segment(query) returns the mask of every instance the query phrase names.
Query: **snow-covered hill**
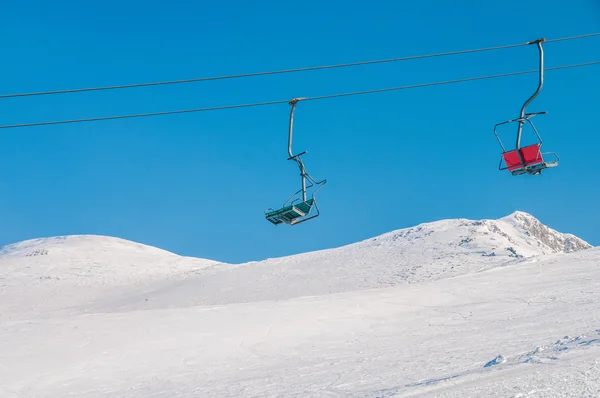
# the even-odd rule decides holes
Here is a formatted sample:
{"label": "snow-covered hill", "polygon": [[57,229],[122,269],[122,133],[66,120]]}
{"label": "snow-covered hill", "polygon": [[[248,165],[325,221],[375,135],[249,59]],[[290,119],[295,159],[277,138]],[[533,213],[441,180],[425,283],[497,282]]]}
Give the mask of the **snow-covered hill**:
{"label": "snow-covered hill", "polygon": [[563,234],[544,225],[533,216],[522,212],[516,212],[498,220],[476,220],[456,219],[437,221],[391,232],[357,243],[335,249],[303,254],[248,264],[255,268],[311,268],[309,273],[312,278],[321,271],[330,272],[334,270],[349,276],[353,279],[369,279],[369,275],[375,275],[384,285],[400,281],[417,282],[468,273],[491,267],[519,261],[523,258],[561,253],[568,253],[591,248],[590,244],[570,234]]}
{"label": "snow-covered hill", "polygon": [[[190,275],[177,284],[169,283],[155,285],[141,294],[118,300],[122,310],[137,308],[160,308],[167,306],[207,305],[276,300],[394,286],[399,284],[416,283],[467,274],[522,261],[528,258],[569,253],[590,248],[589,244],[572,235],[560,233],[542,224],[534,217],[525,213],[517,212],[498,220],[475,220],[457,219],[437,221],[395,231],[357,243],[337,248],[232,266],[221,265],[210,269],[217,272],[201,271]],[[118,309],[110,306],[111,311]]]}
{"label": "snow-covered hill", "polygon": [[1,322],[0,335],[0,396],[7,397],[168,397],[404,397],[465,397],[469,396],[534,397],[599,396],[600,385],[600,250],[592,249],[566,255],[556,255],[456,277],[393,287],[276,301],[127,312],[71,315],[54,314],[52,318]]}
{"label": "snow-covered hill", "polygon": [[0,313],[0,319],[32,316],[46,316],[56,310],[76,307],[91,302],[108,300],[123,293],[137,292],[145,286],[156,282],[164,283],[179,279],[191,270],[199,270],[214,266],[217,262],[210,260],[184,257],[153,247],[118,238],[90,235],[77,235],[28,240],[0,248],[0,300],[3,304]]}
{"label": "snow-covered hill", "polygon": [[[108,311],[178,307],[276,300],[377,288],[457,276],[518,262],[533,257],[574,252],[590,248],[589,244],[572,235],[561,233],[546,226],[527,213],[516,212],[498,220],[476,220],[456,219],[437,221],[391,232],[357,243],[338,248],[234,265],[210,260],[182,257],[163,250],[116,238],[85,235],[30,240],[0,249],[0,276],[4,282],[4,294],[15,295],[30,304],[23,309],[13,308],[18,313],[27,313],[31,308],[66,309],[77,312],[82,308]],[[69,298],[62,302],[56,299],[34,303],[25,291],[35,285],[40,295],[51,297],[62,291],[59,297]]]}
{"label": "snow-covered hill", "polygon": [[74,235],[28,240],[0,248],[0,270],[4,277],[20,275],[30,280],[62,280],[67,281],[75,279],[79,282],[94,284],[109,284],[125,280],[137,280],[144,278],[166,277],[193,269],[199,269],[218,263],[211,260],[182,257],[161,249],[118,238],[92,235]]}

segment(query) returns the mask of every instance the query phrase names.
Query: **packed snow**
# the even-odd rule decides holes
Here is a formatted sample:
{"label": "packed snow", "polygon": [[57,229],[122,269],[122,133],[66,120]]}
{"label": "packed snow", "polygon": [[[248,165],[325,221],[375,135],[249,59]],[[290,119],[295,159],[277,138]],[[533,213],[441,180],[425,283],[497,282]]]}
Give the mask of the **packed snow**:
{"label": "packed snow", "polygon": [[498,220],[444,220],[395,231],[344,247],[242,264],[226,264],[210,260],[185,257],[137,243],[103,236],[70,236],[27,241],[0,248],[0,397],[264,397],[463,397],[474,396],[529,397],[598,396],[600,392],[600,251],[572,234],[563,234],[542,224],[533,215],[517,212]]}

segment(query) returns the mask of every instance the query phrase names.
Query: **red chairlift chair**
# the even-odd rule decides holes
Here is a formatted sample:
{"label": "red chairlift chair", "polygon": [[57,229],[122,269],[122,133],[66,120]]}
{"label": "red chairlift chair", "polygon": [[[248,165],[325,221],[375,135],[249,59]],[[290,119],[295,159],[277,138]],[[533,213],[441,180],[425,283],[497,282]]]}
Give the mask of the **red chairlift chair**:
{"label": "red chairlift chair", "polygon": [[[494,126],[494,133],[503,151],[499,166],[499,170],[506,170],[510,171],[512,175],[520,175],[524,174],[535,175],[539,175],[544,169],[558,166],[559,158],[557,154],[553,152],[541,153],[542,140],[540,135],[532,121],[531,118],[537,115],[545,114],[547,112],[525,113],[526,108],[540,92],[543,86],[544,70],[544,56],[542,44],[545,40],[544,38],[526,44],[537,44],[539,52],[539,83],[536,91],[522,106],[519,118],[514,119],[499,123]],[[497,131],[497,127],[512,122],[518,122],[518,129],[515,149],[507,151],[499,138]],[[521,147],[521,141],[523,126],[526,122],[530,124],[538,139],[537,143],[523,147]],[[544,159],[544,155],[550,155],[556,158],[551,161]],[[501,167],[504,161],[506,167]]]}

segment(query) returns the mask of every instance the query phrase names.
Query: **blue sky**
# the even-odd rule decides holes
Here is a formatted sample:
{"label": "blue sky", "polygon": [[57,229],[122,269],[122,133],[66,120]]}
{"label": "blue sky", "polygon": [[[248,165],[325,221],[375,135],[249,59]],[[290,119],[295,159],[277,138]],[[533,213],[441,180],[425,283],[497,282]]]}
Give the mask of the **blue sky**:
{"label": "blue sky", "polygon": [[[322,216],[299,226],[273,226],[264,219],[264,209],[281,205],[299,186],[298,168],[286,158],[288,105],[92,123],[1,130],[0,167],[2,177],[0,245],[32,238],[70,234],[100,234],[130,239],[186,255],[240,262],[339,246],[393,230],[443,218],[498,218],[517,210],[529,212],[551,227],[577,235],[600,246],[600,171],[595,165],[600,149],[598,118],[599,66],[547,73],[544,90],[527,110],[549,112],[535,120],[544,140],[545,150],[558,152],[562,165],[537,177],[514,177],[497,169],[501,151],[492,131],[494,123],[518,116],[520,106],[536,87],[534,75],[328,100],[299,103],[296,115],[294,150],[308,150],[304,158],[308,171],[316,178],[329,180],[318,196]],[[101,3],[24,1],[4,5],[0,18],[0,34],[5,61],[0,64],[0,93],[12,93],[200,77],[378,59],[518,43],[542,37],[550,39],[600,31],[600,5],[593,0],[539,2],[531,0],[446,2],[441,0],[345,2],[340,1],[118,2],[110,0]],[[257,102],[380,88],[531,69],[537,66],[535,46],[507,50],[362,67],[149,88],[0,100],[0,125]],[[600,37],[545,45],[547,67],[600,60]],[[505,143],[513,144],[516,127],[504,130]]]}

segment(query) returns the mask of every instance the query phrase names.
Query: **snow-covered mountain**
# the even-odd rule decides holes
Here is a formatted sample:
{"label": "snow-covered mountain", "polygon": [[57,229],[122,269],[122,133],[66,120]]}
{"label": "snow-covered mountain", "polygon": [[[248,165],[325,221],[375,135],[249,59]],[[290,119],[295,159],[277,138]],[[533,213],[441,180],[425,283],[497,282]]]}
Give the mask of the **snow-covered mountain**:
{"label": "snow-covered mountain", "polygon": [[[184,257],[159,249],[121,239],[98,236],[71,236],[31,240],[0,248],[0,275],[13,294],[20,296],[26,286],[35,286],[51,298],[59,289],[87,307],[100,311],[124,311],[139,308],[158,308],[221,304],[286,299],[305,296],[313,296],[415,283],[463,275],[513,263],[540,256],[570,253],[590,248],[589,244],[573,235],[561,233],[544,225],[533,216],[521,211],[497,220],[478,220],[454,219],[437,221],[391,232],[360,242],[337,248],[241,264],[226,264],[210,260]],[[62,306],[72,308],[77,307],[70,298]],[[57,300],[45,301],[36,306],[56,304]],[[141,287],[132,290],[131,283]]]}
{"label": "snow-covered mountain", "polygon": [[118,238],[90,235],[73,235],[29,240],[5,246],[0,249],[0,300],[3,304],[0,313],[0,320],[6,318],[27,317],[34,313],[38,316],[45,316],[55,311],[81,306],[91,302],[103,302],[126,292],[137,292],[145,286],[158,282],[163,283],[179,279],[191,270],[200,270],[217,264],[217,262],[203,259],[184,257],[153,247]]}
{"label": "snow-covered mountain", "polygon": [[479,220],[453,219],[421,224],[414,227],[393,231],[361,242],[333,249],[250,263],[253,268],[292,268],[309,269],[312,276],[322,271],[331,272],[338,270],[342,273],[364,279],[376,274],[384,285],[398,281],[416,282],[468,273],[486,268],[514,262],[524,258],[561,253],[568,253],[591,248],[590,244],[573,235],[561,233],[544,225],[533,216],[522,212],[516,212],[498,220]]}
{"label": "snow-covered mountain", "polygon": [[16,276],[21,276],[30,281],[40,280],[69,281],[76,279],[77,283],[102,284],[118,283],[124,280],[138,280],[142,278],[166,278],[193,269],[200,269],[218,263],[211,260],[183,257],[167,251],[146,245],[118,238],[92,235],[72,235],[28,240],[0,248],[0,272],[5,278],[12,279]]}
{"label": "snow-covered mountain", "polygon": [[400,284],[415,283],[457,276],[518,262],[534,257],[570,253],[590,248],[589,244],[573,235],[560,233],[542,224],[534,217],[525,213],[517,212],[498,220],[476,220],[456,219],[437,221],[391,232],[357,243],[337,248],[235,265],[219,265],[211,268],[211,272],[201,271],[189,275],[179,283],[156,284],[142,296],[130,301],[123,309],[161,305],[168,306],[209,305],[287,299],[295,297],[312,296],[393,286]]}
{"label": "snow-covered mountain", "polygon": [[[337,248],[274,259],[244,263],[238,266],[257,266],[317,263],[333,265],[343,265],[347,272],[349,268],[360,268],[361,264],[375,260],[378,266],[403,264],[407,259],[414,260],[420,265],[403,272],[404,279],[433,277],[440,273],[452,273],[451,269],[464,263],[463,259],[476,257],[479,265],[496,264],[516,259],[558,253],[568,253],[591,248],[590,244],[571,234],[561,233],[544,225],[533,216],[522,212],[516,212],[498,220],[476,220],[456,219],[437,221],[391,232],[357,243]],[[73,235],[29,240],[5,246],[0,248],[0,258],[6,271],[7,264],[15,266],[36,267],[36,276],[54,278],[74,276],[96,277],[100,274],[109,274],[115,277],[136,277],[157,275],[161,276],[202,269],[220,264],[222,269],[231,269],[232,267],[214,260],[183,257],[167,251],[146,245],[113,237],[90,235]],[[444,261],[444,266],[437,270],[431,269],[417,271],[422,265]]]}
{"label": "snow-covered mountain", "polygon": [[207,260],[187,258],[146,246],[107,237],[81,236],[34,240],[4,247],[0,254],[0,397],[149,397],[276,397],[291,396],[314,397],[453,397],[482,396],[525,397],[600,396],[600,251],[574,236],[553,231],[528,214],[515,213],[498,220],[442,220],[392,232],[339,248],[243,264],[223,264]]}

